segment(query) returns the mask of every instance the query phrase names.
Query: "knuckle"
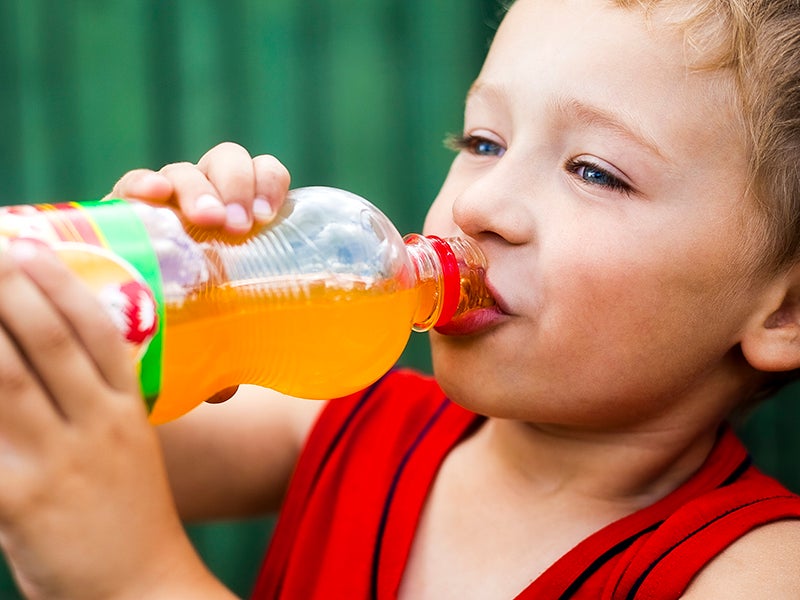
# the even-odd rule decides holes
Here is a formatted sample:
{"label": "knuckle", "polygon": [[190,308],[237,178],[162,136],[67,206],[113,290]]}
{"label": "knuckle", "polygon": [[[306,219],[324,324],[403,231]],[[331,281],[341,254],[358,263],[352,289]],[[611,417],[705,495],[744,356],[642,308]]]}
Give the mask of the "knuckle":
{"label": "knuckle", "polygon": [[205,153],[198,162],[199,166],[207,168],[221,161],[228,161],[232,159],[241,159],[245,158],[249,159],[249,152],[242,146],[234,142],[226,141],[218,144]]}
{"label": "knuckle", "polygon": [[136,180],[140,179],[152,173],[153,171],[149,169],[143,168],[137,168],[139,169],[134,169],[126,173],[120,180],[120,182],[124,182]]}
{"label": "knuckle", "polygon": [[245,148],[239,144],[231,141],[224,141],[217,145],[214,149],[219,151],[228,152],[247,153]]}
{"label": "knuckle", "polygon": [[0,387],[3,391],[3,396],[8,397],[14,397],[22,394],[28,391],[32,387],[33,382],[28,371],[20,362],[14,361],[4,360],[0,362]]}
{"label": "knuckle", "polygon": [[291,180],[291,176],[285,165],[273,155],[261,155],[254,159],[257,163],[257,168],[268,184],[278,187],[288,187]]}
{"label": "knuckle", "polygon": [[34,354],[62,356],[72,352],[74,342],[72,333],[63,323],[56,321],[48,321],[39,324],[36,331],[31,336],[32,340],[30,344]]}
{"label": "knuckle", "polygon": [[143,168],[128,171],[115,183],[111,193],[114,195],[123,195],[130,189],[135,189],[136,183],[153,171]]}
{"label": "knuckle", "polygon": [[177,172],[183,172],[187,170],[195,170],[197,166],[187,161],[182,161],[168,164],[164,166],[157,172],[168,177],[173,174]]}

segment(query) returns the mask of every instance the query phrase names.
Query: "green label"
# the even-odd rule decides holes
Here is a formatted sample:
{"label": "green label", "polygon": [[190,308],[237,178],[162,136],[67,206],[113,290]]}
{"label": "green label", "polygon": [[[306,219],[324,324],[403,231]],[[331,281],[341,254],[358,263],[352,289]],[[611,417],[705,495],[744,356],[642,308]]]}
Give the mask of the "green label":
{"label": "green label", "polygon": [[95,291],[129,344],[138,362],[141,390],[150,411],[161,390],[162,368],[165,318],[161,275],[157,258],[144,225],[135,213],[131,204],[120,200],[10,206],[0,208],[0,244],[15,238],[34,238],[46,243]]}
{"label": "green label", "polygon": [[89,218],[97,228],[102,236],[101,244],[126,261],[133,267],[147,284],[154,297],[156,313],[156,328],[139,363],[139,370],[142,391],[149,410],[151,409],[159,394],[161,387],[163,343],[165,317],[161,276],[158,261],[144,225],[127,202],[115,200],[83,202],[78,205],[80,209],[87,212]]}

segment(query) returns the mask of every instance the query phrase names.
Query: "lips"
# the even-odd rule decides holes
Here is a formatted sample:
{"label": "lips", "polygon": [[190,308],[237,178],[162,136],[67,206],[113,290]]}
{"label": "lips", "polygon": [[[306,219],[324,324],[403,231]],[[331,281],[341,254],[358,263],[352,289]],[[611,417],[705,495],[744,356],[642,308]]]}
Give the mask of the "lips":
{"label": "lips", "polygon": [[465,313],[442,326],[435,327],[435,331],[440,334],[450,336],[463,336],[476,334],[486,330],[492,327],[504,319],[507,315],[496,305],[491,307],[473,310]]}
{"label": "lips", "polygon": [[447,323],[434,328],[437,333],[448,336],[465,336],[478,334],[491,328],[508,318],[511,314],[502,296],[492,284],[489,273],[487,271],[483,283],[494,301],[494,305],[469,310],[457,316]]}

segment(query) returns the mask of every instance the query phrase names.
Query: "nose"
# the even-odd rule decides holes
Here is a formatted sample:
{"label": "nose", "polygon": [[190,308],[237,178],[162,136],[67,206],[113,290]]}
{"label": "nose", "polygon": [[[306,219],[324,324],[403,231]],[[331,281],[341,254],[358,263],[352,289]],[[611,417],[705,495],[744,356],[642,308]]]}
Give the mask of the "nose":
{"label": "nose", "polygon": [[521,244],[531,240],[535,226],[535,216],[533,212],[533,202],[526,191],[519,173],[515,174],[510,162],[508,166],[496,166],[488,172],[464,185],[453,197],[452,210],[452,220],[466,234],[475,238],[489,234],[493,234],[512,244]]}

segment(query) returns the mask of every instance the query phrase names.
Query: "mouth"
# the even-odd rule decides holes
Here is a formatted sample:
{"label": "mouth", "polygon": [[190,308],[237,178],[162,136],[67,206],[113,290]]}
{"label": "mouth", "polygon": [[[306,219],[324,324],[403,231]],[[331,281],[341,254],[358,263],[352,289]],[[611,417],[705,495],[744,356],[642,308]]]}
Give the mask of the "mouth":
{"label": "mouth", "polygon": [[442,335],[451,336],[464,336],[477,334],[487,330],[494,326],[501,321],[507,316],[496,304],[489,307],[472,310],[465,313],[443,325],[435,328],[436,332]]}
{"label": "mouth", "polygon": [[502,296],[493,285],[487,273],[484,284],[494,303],[490,305],[472,309],[462,313],[443,325],[434,328],[437,333],[448,336],[466,336],[478,334],[492,328],[508,318],[511,314]]}

